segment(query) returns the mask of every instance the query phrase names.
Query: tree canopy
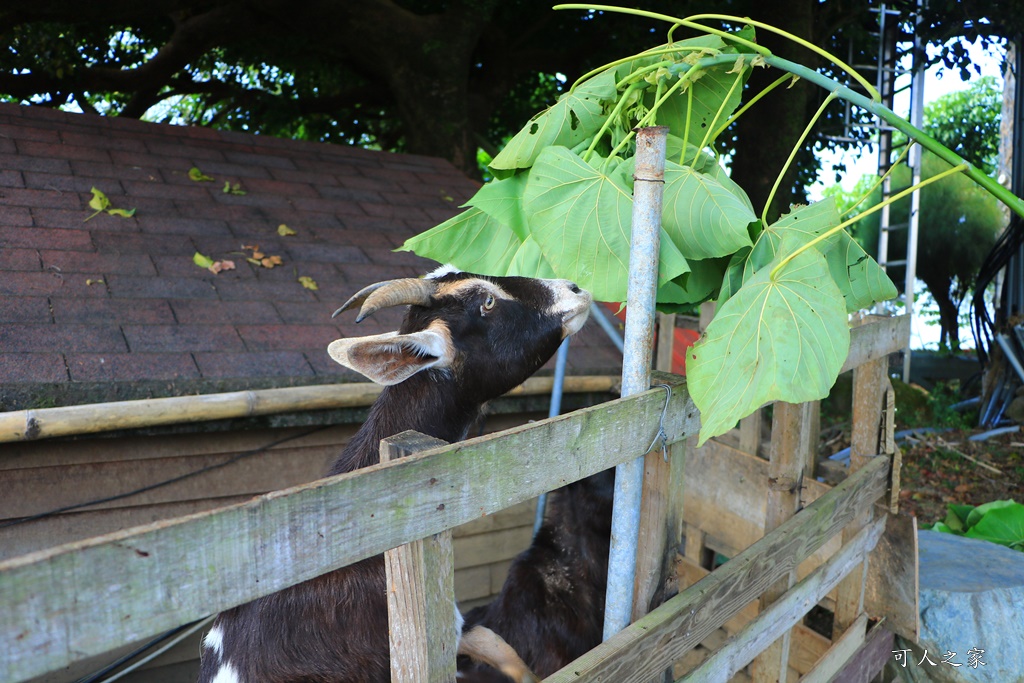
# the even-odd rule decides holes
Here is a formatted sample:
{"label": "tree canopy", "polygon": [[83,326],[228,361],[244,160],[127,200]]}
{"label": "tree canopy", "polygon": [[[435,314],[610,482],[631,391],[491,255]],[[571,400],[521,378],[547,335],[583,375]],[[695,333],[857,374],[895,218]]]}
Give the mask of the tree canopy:
{"label": "tree canopy", "polygon": [[[87,112],[218,127],[288,137],[352,144],[443,157],[472,175],[478,173],[477,148],[492,153],[538,109],[552,101],[567,83],[589,69],[664,41],[666,27],[649,20],[573,10],[557,12],[529,0],[369,0],[343,3],[332,0],[153,0],[143,3],[120,0],[11,0],[0,9],[3,49],[0,53],[0,95],[8,100],[54,107],[74,103]],[[872,4],[854,0],[784,0],[774,3],[733,0],[727,2],[648,0],[644,8],[682,16],[708,10],[761,19],[861,64],[871,62],[876,52]],[[800,82],[787,91],[774,93],[759,103],[760,116],[744,118],[720,144],[731,153],[733,175],[756,203],[765,200],[780,165],[824,95]],[[931,41],[943,42],[952,35],[1011,35],[1020,28],[1023,2],[983,0],[933,2],[921,25]],[[804,199],[802,188],[814,178],[813,148],[806,146],[778,196],[777,208]],[[819,123],[818,133],[842,137],[845,144],[860,144],[869,131],[844,128],[843,109],[837,102]],[[783,57],[819,67],[813,54],[767,32],[757,39]],[[966,63],[955,44],[942,55],[952,66]],[[750,83],[757,90],[776,76],[757,72]],[[899,0],[893,6],[915,6],[910,0]]]}
{"label": "tree canopy", "polygon": [[[925,283],[938,308],[941,347],[959,350],[959,309],[965,297],[972,291],[979,268],[1007,221],[998,201],[962,174],[955,174],[921,190],[920,225],[916,276]],[[991,175],[996,173],[1002,92],[993,78],[980,78],[965,89],[947,94],[926,105],[924,115],[924,131]],[[852,233],[870,254],[877,250],[879,224],[878,213],[853,225]],[[830,191],[842,207],[849,207],[872,188],[876,179],[871,175],[860,180],[852,192],[844,193],[838,186]],[[950,166],[926,151],[922,156],[922,179],[931,178]],[[905,165],[893,172],[893,191],[910,186],[910,171]],[[910,198],[905,198],[892,205],[892,217],[909,216]],[[905,257],[905,241],[901,238],[891,243],[891,259]],[[880,201],[878,189],[860,207],[868,207]]]}

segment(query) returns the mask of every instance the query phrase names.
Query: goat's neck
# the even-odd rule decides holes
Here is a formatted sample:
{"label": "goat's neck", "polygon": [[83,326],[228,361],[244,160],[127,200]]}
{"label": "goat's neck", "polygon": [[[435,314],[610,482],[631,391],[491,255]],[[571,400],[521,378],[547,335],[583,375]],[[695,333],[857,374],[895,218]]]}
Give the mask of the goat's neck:
{"label": "goat's neck", "polygon": [[329,474],[339,474],[379,463],[379,444],[382,439],[407,430],[414,430],[450,442],[463,439],[472,423],[479,415],[480,403],[461,400],[454,385],[443,373],[425,372],[414,376],[399,384],[385,387],[371,408],[367,419],[351,440],[331,469]]}

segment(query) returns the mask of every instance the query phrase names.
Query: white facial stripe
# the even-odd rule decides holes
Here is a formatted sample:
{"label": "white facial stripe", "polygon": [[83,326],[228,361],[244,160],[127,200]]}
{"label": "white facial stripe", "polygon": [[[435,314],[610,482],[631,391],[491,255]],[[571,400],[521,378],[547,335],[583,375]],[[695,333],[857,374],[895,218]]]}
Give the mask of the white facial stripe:
{"label": "white facial stripe", "polygon": [[450,264],[446,264],[439,267],[433,271],[425,275],[425,279],[438,279],[446,275],[454,273],[459,273],[463,272]]}
{"label": "white facial stripe", "polygon": [[447,284],[442,284],[439,288],[438,295],[443,296],[456,296],[464,289],[468,288],[479,289],[483,289],[491,293],[495,298],[509,300],[514,298],[497,284],[483,279],[471,278],[472,279],[461,280]]}

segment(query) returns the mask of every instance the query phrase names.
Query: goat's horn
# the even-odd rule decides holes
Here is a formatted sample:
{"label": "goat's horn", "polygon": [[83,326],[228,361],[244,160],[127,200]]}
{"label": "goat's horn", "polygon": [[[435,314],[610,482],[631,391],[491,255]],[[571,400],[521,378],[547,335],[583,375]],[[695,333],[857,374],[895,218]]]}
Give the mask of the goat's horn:
{"label": "goat's horn", "polygon": [[407,304],[428,306],[432,296],[436,293],[437,283],[431,280],[415,278],[403,278],[369,285],[358,292],[333,313],[332,318],[356,305],[362,304],[359,314],[355,321],[359,322],[379,310],[384,308]]}

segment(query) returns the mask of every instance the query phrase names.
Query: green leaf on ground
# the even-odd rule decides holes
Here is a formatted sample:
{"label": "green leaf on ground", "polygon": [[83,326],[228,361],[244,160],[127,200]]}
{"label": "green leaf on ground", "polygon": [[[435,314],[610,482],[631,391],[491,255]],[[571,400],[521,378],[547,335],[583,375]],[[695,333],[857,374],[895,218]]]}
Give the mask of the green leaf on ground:
{"label": "green leaf on ground", "polygon": [[210,176],[204,174],[201,170],[196,167],[191,167],[188,172],[188,177],[192,180],[196,182],[210,182],[214,181],[214,178]]}
{"label": "green leaf on ground", "polygon": [[205,269],[209,269],[213,265],[214,261],[209,257],[204,255],[197,251],[193,257],[193,262],[198,266]]}

